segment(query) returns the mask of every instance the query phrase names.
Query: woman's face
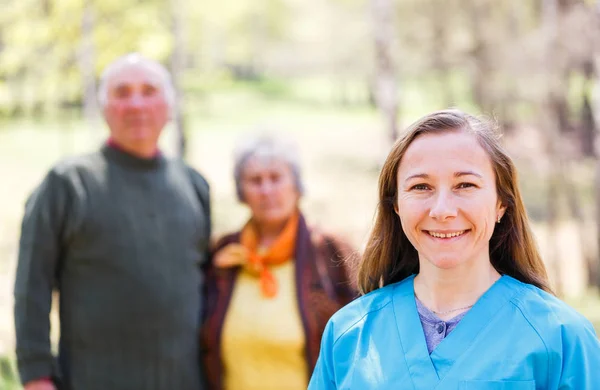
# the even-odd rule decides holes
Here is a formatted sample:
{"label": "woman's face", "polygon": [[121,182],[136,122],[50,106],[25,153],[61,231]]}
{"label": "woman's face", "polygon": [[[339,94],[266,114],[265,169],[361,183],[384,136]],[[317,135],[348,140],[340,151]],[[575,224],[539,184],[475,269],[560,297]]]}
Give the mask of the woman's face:
{"label": "woman's face", "polygon": [[409,240],[418,252],[421,269],[430,265],[439,269],[448,269],[472,265],[476,262],[489,262],[489,244],[498,216],[502,216],[505,210],[498,199],[495,182],[495,177],[490,158],[473,135],[460,131],[450,131],[439,134],[427,134],[417,137],[408,148],[402,159],[397,173],[398,183],[397,212],[400,218],[403,230]]}
{"label": "woman's face", "polygon": [[247,161],[242,171],[241,186],[244,202],[250,207],[254,220],[259,224],[280,224],[286,221],[296,209],[300,195],[297,189],[292,171],[288,163],[279,159],[258,157],[251,157]]}

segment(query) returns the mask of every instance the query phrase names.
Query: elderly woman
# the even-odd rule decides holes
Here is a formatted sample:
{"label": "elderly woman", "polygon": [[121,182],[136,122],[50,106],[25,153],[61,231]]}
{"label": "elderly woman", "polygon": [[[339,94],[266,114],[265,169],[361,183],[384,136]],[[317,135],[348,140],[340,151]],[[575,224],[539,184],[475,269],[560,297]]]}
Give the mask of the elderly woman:
{"label": "elderly woman", "polygon": [[251,217],[239,232],[227,235],[218,241],[214,250],[212,268],[208,276],[208,289],[203,339],[210,389],[240,390],[305,389],[317,359],[322,332],[331,315],[357,295],[349,282],[344,260],[353,253],[347,244],[332,236],[309,229],[298,205],[303,189],[297,155],[292,145],[271,137],[261,137],[243,145],[236,151],[234,174],[238,199],[250,208]]}
{"label": "elderly woman", "polygon": [[345,307],[333,316],[325,330],[319,359],[308,389],[484,389],[488,390],[563,389],[590,390],[600,388],[600,344],[590,322],[551,294],[543,263],[537,250],[520,193],[514,165],[502,148],[490,123],[456,110],[432,113],[416,122],[393,147],[382,169],[379,181],[379,203],[376,220],[359,271],[359,288],[365,295]]}

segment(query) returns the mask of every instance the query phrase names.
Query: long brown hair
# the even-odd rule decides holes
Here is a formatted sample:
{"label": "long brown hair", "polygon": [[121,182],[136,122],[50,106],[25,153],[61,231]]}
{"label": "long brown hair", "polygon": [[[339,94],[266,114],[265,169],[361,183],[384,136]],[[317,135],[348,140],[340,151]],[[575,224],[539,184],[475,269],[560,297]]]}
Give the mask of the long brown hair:
{"label": "long brown hair", "polygon": [[509,275],[520,281],[534,285],[546,291],[551,292],[546,271],[533,236],[519,188],[516,169],[511,159],[500,144],[496,126],[489,120],[473,116],[453,109],[434,112],[422,118],[410,126],[400,139],[396,141],[383,166],[379,179],[379,202],[374,224],[362,260],[358,266],[358,284],[360,291],[364,294],[389,284],[400,281],[412,274],[419,272],[418,254],[403,231],[398,217],[394,210],[398,192],[397,173],[402,159],[410,144],[422,134],[441,133],[452,131],[463,131],[473,135],[490,157],[495,174],[498,197],[506,210],[501,222],[497,223],[490,241],[490,255],[491,263],[499,273]]}

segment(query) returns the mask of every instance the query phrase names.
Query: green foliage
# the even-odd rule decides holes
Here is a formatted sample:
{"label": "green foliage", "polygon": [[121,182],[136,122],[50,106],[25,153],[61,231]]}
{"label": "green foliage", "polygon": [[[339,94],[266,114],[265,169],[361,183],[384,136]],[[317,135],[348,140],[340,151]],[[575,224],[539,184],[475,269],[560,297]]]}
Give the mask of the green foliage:
{"label": "green foliage", "polygon": [[5,357],[0,356],[0,389],[7,390],[16,390],[21,389],[20,383],[19,383],[16,372],[14,362],[11,358]]}
{"label": "green foliage", "polygon": [[[369,105],[369,86],[374,77],[373,30],[369,0],[231,0],[188,2],[180,1],[92,0],[4,0],[0,21],[0,116],[36,116],[53,115],[67,107],[82,107],[82,62],[84,47],[83,17],[86,9],[92,13],[92,60],[96,78],[108,63],[127,52],[136,51],[167,64],[174,49],[174,13],[181,14],[182,48],[184,55],[183,88],[196,99],[237,79],[247,81],[260,92],[275,97],[291,95],[287,83],[295,84],[297,79],[328,78],[330,100]],[[394,46],[401,101],[411,101],[416,79],[420,81],[418,88],[429,91],[428,101],[434,101],[433,107],[473,103],[487,111],[506,112],[520,120],[522,115],[529,116],[546,91],[548,80],[544,65],[545,40],[538,1],[509,2],[454,0],[399,0],[395,2],[397,26]],[[567,91],[573,112],[578,110],[582,84],[581,77],[576,70]],[[569,39],[564,58],[556,63],[568,64],[569,48],[575,46]],[[473,93],[478,88],[482,89],[483,97]],[[475,27],[476,21],[484,28],[479,32]],[[486,73],[477,79],[477,70]],[[581,46],[576,52],[587,52]]]}
{"label": "green foliage", "polygon": [[85,4],[89,3],[92,7],[94,19],[92,39],[95,54],[96,74],[118,56],[131,51],[137,51],[159,60],[166,60],[171,50],[170,18],[163,2],[139,2],[131,0],[118,1],[108,0],[46,0],[41,7],[40,2],[31,0],[8,0],[8,5],[3,7],[3,14],[0,19],[1,33],[0,37],[3,49],[0,53],[0,111],[6,115],[16,114],[33,115],[52,112],[66,105],[79,105],[82,98],[81,58],[82,40],[82,21]]}

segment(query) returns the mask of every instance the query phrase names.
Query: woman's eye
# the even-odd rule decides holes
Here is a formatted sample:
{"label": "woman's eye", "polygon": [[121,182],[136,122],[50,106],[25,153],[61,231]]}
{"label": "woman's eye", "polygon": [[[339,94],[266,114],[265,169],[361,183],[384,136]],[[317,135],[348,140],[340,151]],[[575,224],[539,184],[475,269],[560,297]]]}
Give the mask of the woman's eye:
{"label": "woman's eye", "polygon": [[259,177],[252,177],[247,179],[249,183],[251,183],[253,185],[260,185],[261,183],[261,178]]}
{"label": "woman's eye", "polygon": [[476,187],[473,183],[461,183],[456,187],[460,189],[466,188],[475,187]]}
{"label": "woman's eye", "polygon": [[420,191],[429,189],[429,187],[425,184],[418,184],[411,187],[411,190],[415,190]]}

